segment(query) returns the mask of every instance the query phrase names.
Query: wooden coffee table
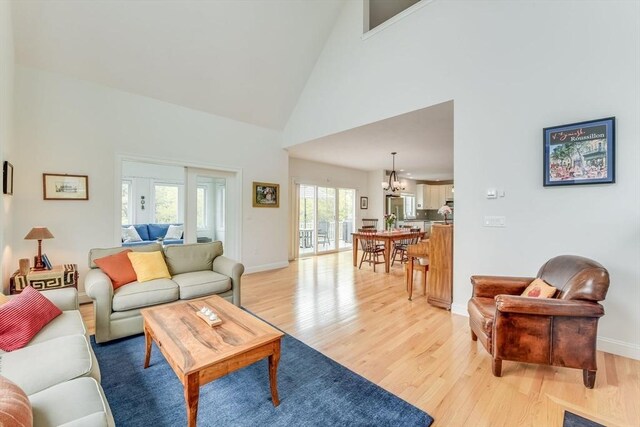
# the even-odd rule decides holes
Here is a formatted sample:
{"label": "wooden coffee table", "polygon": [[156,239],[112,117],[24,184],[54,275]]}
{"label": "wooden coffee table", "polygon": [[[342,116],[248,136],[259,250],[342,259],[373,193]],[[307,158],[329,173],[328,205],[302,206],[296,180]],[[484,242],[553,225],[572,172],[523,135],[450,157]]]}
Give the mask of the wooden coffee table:
{"label": "wooden coffee table", "polygon": [[[159,349],[182,383],[184,388],[188,422],[188,426],[196,426],[200,386],[267,357],[269,358],[269,373],[271,394],[274,406],[280,405],[277,389],[277,367],[280,359],[281,339],[283,333],[218,296],[205,298],[193,300],[141,310],[144,323],[146,350],[144,368],[149,366],[152,340],[156,342]],[[204,304],[212,309],[223,321],[220,326],[211,327],[195,314]]]}

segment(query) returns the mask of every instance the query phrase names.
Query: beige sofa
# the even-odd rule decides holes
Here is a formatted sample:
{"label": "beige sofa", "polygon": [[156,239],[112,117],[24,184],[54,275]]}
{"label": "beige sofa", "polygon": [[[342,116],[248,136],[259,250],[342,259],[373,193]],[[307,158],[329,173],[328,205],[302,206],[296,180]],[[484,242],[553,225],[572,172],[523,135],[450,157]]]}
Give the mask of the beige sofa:
{"label": "beige sofa", "polygon": [[[240,307],[240,293],[241,277],[244,271],[244,265],[223,256],[222,242],[212,242],[181,245],[171,245],[163,247],[158,243],[127,248],[120,247],[107,249],[92,249],[89,254],[89,265],[91,269],[87,274],[84,282],[86,294],[93,300],[95,313],[96,342],[100,343],[143,332],[143,322],[140,313],[141,308],[217,294]],[[140,283],[136,281],[120,287],[114,291],[109,277],[97,267],[93,260],[117,253],[126,249],[145,252],[162,250],[172,279],[158,279]]]}
{"label": "beige sofa", "polygon": [[60,426],[114,426],[114,420],[100,384],[100,372],[97,360],[90,344],[89,337],[78,308],[77,290],[73,288],[57,289],[41,292],[63,312],[45,326],[25,347],[11,352],[0,351],[0,375],[8,379],[20,387],[26,394],[31,402],[33,415],[33,425],[37,427]]}

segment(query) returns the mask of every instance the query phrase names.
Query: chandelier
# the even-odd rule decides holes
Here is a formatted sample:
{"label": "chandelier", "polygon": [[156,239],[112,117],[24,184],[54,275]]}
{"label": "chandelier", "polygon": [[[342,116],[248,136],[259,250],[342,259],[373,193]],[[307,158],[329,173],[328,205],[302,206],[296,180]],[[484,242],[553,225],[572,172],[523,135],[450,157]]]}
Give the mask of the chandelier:
{"label": "chandelier", "polygon": [[394,194],[400,191],[405,189],[405,188],[400,181],[395,170],[395,156],[398,152],[392,152],[392,170],[389,176],[388,182],[381,182],[382,189],[389,194]]}

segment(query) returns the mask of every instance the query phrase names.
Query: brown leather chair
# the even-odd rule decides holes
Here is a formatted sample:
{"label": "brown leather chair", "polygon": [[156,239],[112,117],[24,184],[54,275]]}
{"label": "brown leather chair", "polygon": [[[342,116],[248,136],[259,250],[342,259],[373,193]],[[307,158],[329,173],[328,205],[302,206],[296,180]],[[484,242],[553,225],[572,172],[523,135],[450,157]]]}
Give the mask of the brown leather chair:
{"label": "brown leather chair", "polygon": [[592,260],[580,256],[562,255],[551,259],[542,266],[537,276],[558,290],[553,298],[535,298],[519,296],[535,278],[492,276],[472,276],[473,294],[468,304],[469,318],[472,340],[479,340],[493,357],[492,370],[495,376],[501,376],[502,360],[516,361],[582,369],[584,386],[594,388],[596,373],[596,344],[598,319],[604,315],[604,308],[597,302],[604,300],[609,286],[609,273],[603,266]]}

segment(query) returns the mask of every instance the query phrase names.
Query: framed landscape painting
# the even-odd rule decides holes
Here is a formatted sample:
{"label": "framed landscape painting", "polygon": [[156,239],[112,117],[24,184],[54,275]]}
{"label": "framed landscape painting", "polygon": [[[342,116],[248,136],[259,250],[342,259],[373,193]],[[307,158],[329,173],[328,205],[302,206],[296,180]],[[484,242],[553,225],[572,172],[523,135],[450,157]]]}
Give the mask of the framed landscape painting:
{"label": "framed landscape painting", "polygon": [[253,207],[266,207],[279,208],[279,184],[268,183],[260,182],[253,182]]}
{"label": "framed landscape painting", "polygon": [[544,128],[543,132],[544,140],[544,157],[543,162],[544,186],[615,183],[615,117]]}
{"label": "framed landscape painting", "polygon": [[43,196],[44,200],[88,200],[88,175],[82,175],[54,174],[45,173],[43,175]]}

